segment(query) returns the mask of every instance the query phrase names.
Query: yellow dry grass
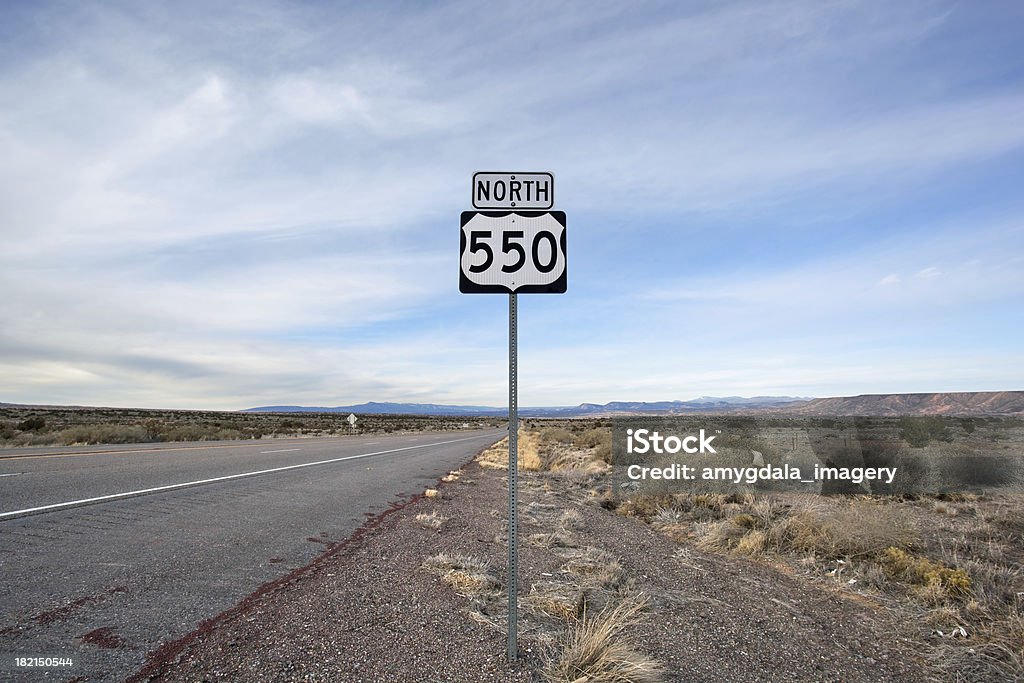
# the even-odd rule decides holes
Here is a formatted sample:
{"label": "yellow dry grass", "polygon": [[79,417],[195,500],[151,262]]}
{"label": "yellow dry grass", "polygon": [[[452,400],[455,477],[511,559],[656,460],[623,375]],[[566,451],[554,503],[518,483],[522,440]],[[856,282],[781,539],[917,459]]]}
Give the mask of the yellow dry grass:
{"label": "yellow dry grass", "polygon": [[769,531],[769,538],[777,547],[798,552],[813,553],[826,558],[837,558],[878,553],[889,547],[910,548],[918,542],[918,534],[912,523],[896,510],[877,505],[865,504],[830,510],[804,509],[774,524]]}
{"label": "yellow dry grass", "polygon": [[583,610],[584,600],[583,591],[576,585],[565,582],[540,582],[532,586],[529,594],[524,601],[524,605],[529,609],[540,612],[561,620],[570,621],[577,619]]}
{"label": "yellow dry grass", "polygon": [[630,600],[606,609],[593,618],[583,618],[569,628],[560,647],[547,655],[542,673],[550,683],[653,683],[661,680],[664,670],[660,663],[638,651],[623,632],[636,622],[646,602],[642,600]]}
{"label": "yellow dry grass", "polygon": [[579,578],[583,583],[602,588],[613,588],[621,584],[623,577],[623,571],[621,565],[612,555],[601,549],[592,547],[574,550],[569,553],[567,562],[563,566],[563,570],[570,574]]}
{"label": "yellow dry grass", "polygon": [[492,594],[500,591],[500,583],[490,571],[487,562],[470,556],[464,555],[442,553],[431,557],[424,561],[423,568],[441,576],[441,581],[452,588],[458,593],[466,597],[474,597],[485,594]]}
{"label": "yellow dry grass", "polygon": [[918,586],[921,597],[930,604],[940,604],[947,599],[963,598],[970,594],[972,586],[971,577],[962,569],[948,567],[940,563],[895,547],[888,547],[882,559],[883,568],[893,577]]}
{"label": "yellow dry grass", "polygon": [[734,550],[737,554],[750,555],[758,555],[765,551],[767,544],[767,536],[765,532],[760,530],[755,530],[746,534],[738,541]]}
{"label": "yellow dry grass", "polygon": [[470,572],[459,570],[452,570],[441,576],[441,581],[455,590],[455,592],[466,597],[473,597],[488,593],[494,593],[500,591],[500,584],[496,578],[489,574],[477,572]]}
{"label": "yellow dry grass", "polygon": [[[517,459],[519,469],[525,471],[540,471],[544,468],[538,449],[538,437],[536,433],[520,429],[518,433]],[[496,469],[508,469],[508,439],[505,438],[484,451],[476,459],[481,466]]]}
{"label": "yellow dry grass", "polygon": [[610,470],[609,465],[601,459],[595,457],[590,450],[570,449],[552,455],[549,459],[549,468],[551,472],[560,473],[578,472],[587,475],[600,475]]}

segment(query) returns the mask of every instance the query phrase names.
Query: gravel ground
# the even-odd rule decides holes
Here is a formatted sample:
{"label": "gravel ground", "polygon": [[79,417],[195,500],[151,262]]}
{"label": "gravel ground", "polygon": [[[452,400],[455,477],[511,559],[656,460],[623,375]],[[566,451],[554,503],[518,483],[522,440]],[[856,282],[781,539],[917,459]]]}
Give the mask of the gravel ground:
{"label": "gravel ground", "polygon": [[[155,652],[133,681],[275,681],[416,682],[539,681],[541,658],[560,635],[560,622],[521,605],[521,659],[511,670],[505,662],[504,593],[471,600],[457,594],[421,565],[436,553],[456,553],[486,560],[503,586],[506,549],[504,543],[505,473],[471,464],[459,480],[441,485],[439,497],[419,498],[372,519],[349,541],[326,552],[314,563],[262,589],[235,608],[201,626],[196,632]],[[558,581],[565,577],[566,557],[577,549],[601,548],[621,564],[625,580],[612,592],[593,591],[586,596],[595,605],[625,593],[647,595],[650,601],[641,621],[628,632],[638,650],[664,663],[667,681],[925,681],[913,644],[897,637],[898,629],[881,611],[750,561],[718,556],[680,545],[636,522],[588,503],[583,491],[551,475],[527,474],[522,478],[521,596],[535,583]],[[546,548],[528,542],[531,534],[548,533],[562,528],[558,547]],[[438,531],[416,521],[416,514],[435,512],[447,518]],[[554,521],[573,508],[580,514],[568,528]]]}

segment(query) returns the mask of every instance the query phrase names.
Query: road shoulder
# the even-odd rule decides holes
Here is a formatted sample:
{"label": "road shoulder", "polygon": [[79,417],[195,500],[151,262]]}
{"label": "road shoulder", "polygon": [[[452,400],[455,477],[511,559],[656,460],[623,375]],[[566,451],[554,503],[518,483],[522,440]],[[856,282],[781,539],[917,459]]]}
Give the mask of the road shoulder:
{"label": "road shoulder", "polygon": [[[911,681],[924,679],[911,644],[893,635],[899,631],[882,612],[749,560],[734,560],[676,543],[633,520],[604,510],[566,480],[539,473],[525,473],[522,480],[521,665],[514,671],[507,670],[504,654],[505,480],[503,472],[473,464],[453,481],[439,485],[436,497],[420,496],[368,521],[353,538],[321,555],[314,563],[262,588],[233,609],[204,624],[192,634],[155,652],[134,681],[306,680],[387,681],[537,681],[544,656],[556,656],[567,624],[616,600],[643,598],[645,607],[627,635],[635,649],[663,666],[665,681],[759,681],[779,676],[795,681]],[[471,558],[482,563],[479,585],[454,580],[452,570],[437,570],[437,558]],[[570,600],[567,614],[556,615],[543,595],[559,595],[577,590],[584,608]],[[615,576],[598,580],[580,568],[587,558],[600,558]]]}

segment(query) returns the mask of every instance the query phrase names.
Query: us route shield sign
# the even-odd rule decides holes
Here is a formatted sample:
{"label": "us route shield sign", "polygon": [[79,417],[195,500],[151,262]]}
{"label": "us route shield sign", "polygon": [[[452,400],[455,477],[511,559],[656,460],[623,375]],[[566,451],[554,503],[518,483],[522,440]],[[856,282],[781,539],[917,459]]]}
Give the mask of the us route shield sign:
{"label": "us route shield sign", "polygon": [[567,288],[566,235],[566,217],[563,211],[467,211],[461,213],[460,264],[460,293],[565,293]]}

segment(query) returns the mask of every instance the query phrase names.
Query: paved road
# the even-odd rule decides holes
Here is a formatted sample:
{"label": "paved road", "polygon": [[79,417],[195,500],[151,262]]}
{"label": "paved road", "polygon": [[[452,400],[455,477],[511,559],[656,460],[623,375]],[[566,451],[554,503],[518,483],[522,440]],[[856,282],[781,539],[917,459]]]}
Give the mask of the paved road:
{"label": "paved road", "polygon": [[[0,679],[10,679],[13,656],[58,655],[75,659],[74,670],[18,673],[15,680],[71,680],[120,681],[137,669],[160,643],[185,635],[203,620],[230,608],[261,585],[285,575],[351,535],[369,515],[422,490],[503,435],[504,430],[202,444],[149,445],[0,452],[0,670]],[[100,502],[63,507],[64,503],[94,499]],[[212,479],[216,481],[175,488],[168,487]],[[122,498],[117,494],[158,491]]]}

